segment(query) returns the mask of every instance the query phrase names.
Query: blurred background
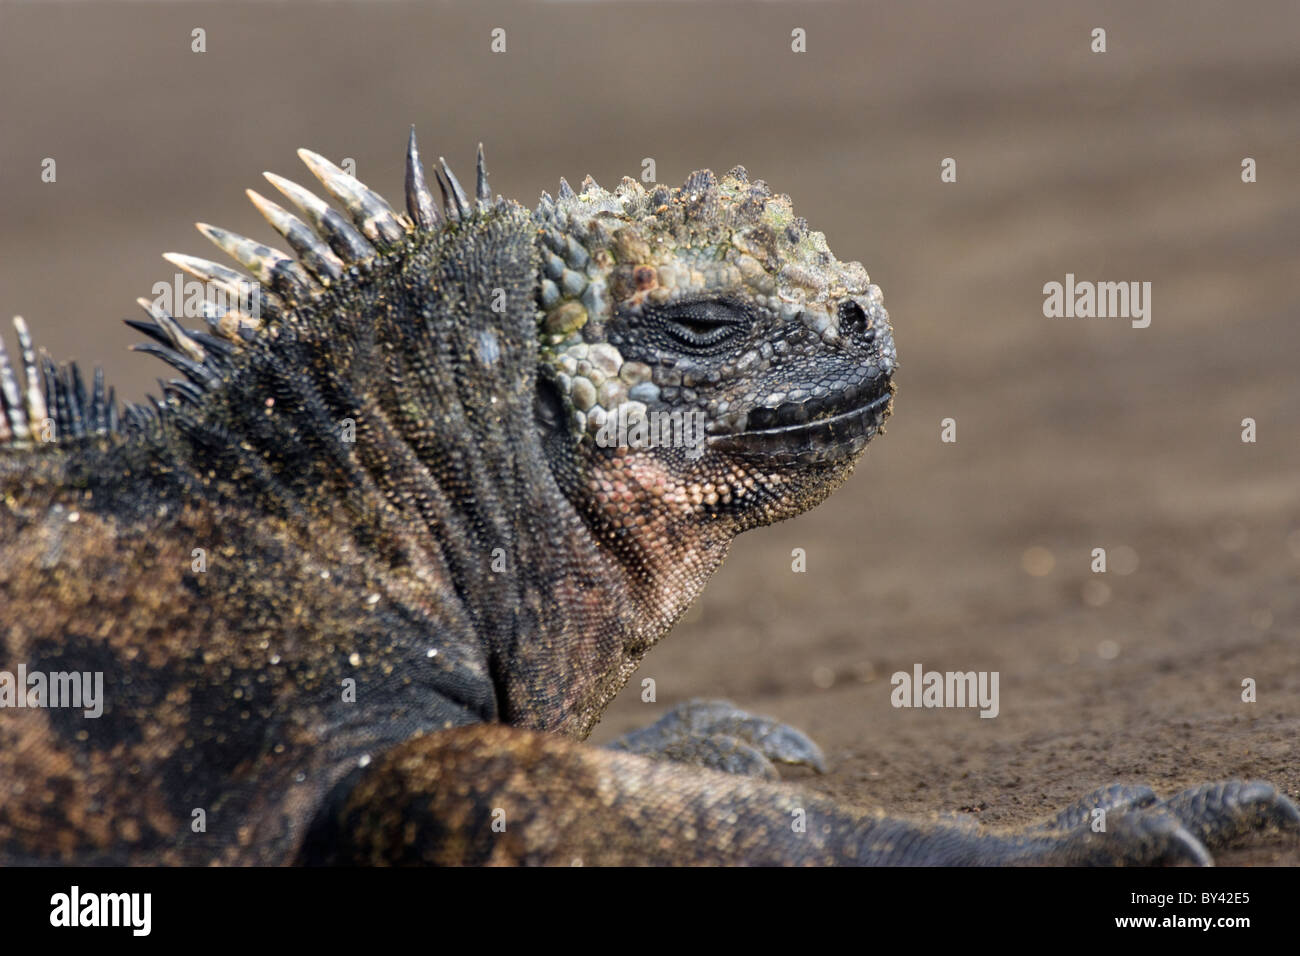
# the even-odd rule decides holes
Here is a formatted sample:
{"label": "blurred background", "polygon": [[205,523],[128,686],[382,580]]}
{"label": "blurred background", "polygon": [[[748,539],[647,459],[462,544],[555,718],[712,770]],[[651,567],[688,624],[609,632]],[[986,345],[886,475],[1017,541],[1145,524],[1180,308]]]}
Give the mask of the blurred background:
{"label": "blurred background", "polygon": [[[1216,777],[1263,777],[1300,796],[1300,591],[1300,377],[1296,284],[1300,233],[1300,7],[1293,2],[964,3],[94,3],[0,3],[0,313],[23,315],[55,357],[102,364],[122,397],[139,400],[165,372],[157,361],[129,353],[134,300],[174,271],[157,256],[169,249],[220,258],[191,227],[199,219],[269,240],[274,235],[242,195],[267,168],[308,183],[296,146],[356,160],[358,178],[400,202],[405,131],[415,122],[424,152],[469,174],[476,142],[485,142],[494,190],[533,206],[540,191],[589,174],[609,186],[653,157],[660,181],[677,184],[696,168],[742,165],[792,199],[841,259],[860,259],[884,290],[901,356],[896,414],[852,480],[822,507],[794,521],[743,536],[699,605],[645,664],[595,733],[602,742],[691,696],[722,696],[803,727],[827,748],[833,773],[802,781],[847,801],[904,812],[966,811],[991,824],[1025,823],[1111,780],[1147,781],[1162,792]],[[936,670],[999,670],[1002,714],[891,708],[889,675],[918,663]],[[1070,273],[1082,280],[1151,282],[1151,323],[1043,317],[1043,286]],[[1300,862],[1295,845],[1255,842],[1220,857],[1221,862]],[[1107,549],[1109,571],[1092,573],[1093,548]],[[658,700],[641,702],[639,680],[654,678]],[[791,572],[792,548],[807,551],[807,573]],[[1242,183],[1243,158],[1255,159],[1258,182]],[[1256,420],[1257,442],[1241,442],[1243,418]],[[1242,703],[1244,679],[1258,682],[1258,702]],[[956,160],[956,182],[940,181],[943,159]],[[806,31],[806,53],[791,52],[793,29]],[[1106,53],[1092,53],[1094,28],[1106,30]],[[957,441],[940,442],[941,421],[952,418]],[[44,159],[56,160],[57,182],[41,181]],[[206,53],[191,52],[195,28],[205,31]],[[494,29],[505,30],[505,53],[491,52]]]}

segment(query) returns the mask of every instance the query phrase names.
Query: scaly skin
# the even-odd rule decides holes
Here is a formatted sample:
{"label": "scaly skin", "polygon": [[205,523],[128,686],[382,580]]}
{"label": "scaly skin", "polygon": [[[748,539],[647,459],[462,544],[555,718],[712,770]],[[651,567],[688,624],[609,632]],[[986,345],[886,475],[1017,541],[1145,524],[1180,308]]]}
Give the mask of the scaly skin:
{"label": "scaly skin", "polygon": [[[241,310],[210,309],[208,333],[191,332],[154,306],[148,347],[183,372],[153,407],[117,409],[98,378],[89,398],[74,368],[35,362],[22,328],[26,390],[0,355],[0,668],[103,671],[106,701],[99,720],[66,709],[0,709],[0,860],[7,862],[860,863],[1205,862],[1208,847],[1249,827],[1294,825],[1296,809],[1265,784],[1204,787],[1159,804],[1145,789],[1107,789],[1038,828],[998,834],[947,820],[899,820],[843,807],[775,782],[772,762],[822,763],[817,747],[796,731],[717,702],[690,705],[604,751],[580,743],[640,660],[694,599],[738,532],[812,508],[847,476],[890,410],[895,353],[887,314],[860,264],[839,262],[782,198],[743,172],[693,174],[682,188],[563,189],[532,212],[488,194],[481,162],[473,201],[445,170],[443,211],[433,202],[411,137],[405,215],[313,153],[302,156],[351,221],[290,182],[272,178],[309,222],[253,195],[297,257],[211,227],[200,227],[259,281],[200,259],[171,259],[195,276],[239,294]],[[1088,827],[1095,806],[1111,808],[1106,833]],[[667,442],[636,429],[667,417]]]}

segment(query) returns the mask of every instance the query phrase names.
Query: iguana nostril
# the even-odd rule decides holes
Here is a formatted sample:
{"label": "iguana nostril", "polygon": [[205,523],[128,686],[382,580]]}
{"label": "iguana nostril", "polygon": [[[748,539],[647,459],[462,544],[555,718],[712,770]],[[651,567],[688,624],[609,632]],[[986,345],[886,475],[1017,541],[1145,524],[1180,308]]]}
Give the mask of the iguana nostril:
{"label": "iguana nostril", "polygon": [[868,327],[866,311],[856,301],[846,300],[840,304],[839,309],[840,328],[842,333],[855,334],[869,343],[875,339],[875,328]]}
{"label": "iguana nostril", "polygon": [[777,424],[777,413],[775,409],[763,406],[752,409],[749,413],[748,418],[748,427],[751,429],[763,429],[772,427]]}

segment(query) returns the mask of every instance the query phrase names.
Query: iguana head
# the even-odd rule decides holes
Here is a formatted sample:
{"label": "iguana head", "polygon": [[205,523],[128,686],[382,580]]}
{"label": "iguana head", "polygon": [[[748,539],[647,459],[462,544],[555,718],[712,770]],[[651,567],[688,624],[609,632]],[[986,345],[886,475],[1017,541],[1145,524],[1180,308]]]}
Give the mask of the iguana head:
{"label": "iguana head", "polygon": [[859,263],[836,260],[821,234],[794,216],[790,201],[737,167],[718,180],[709,170],[693,173],[679,189],[624,180],[612,194],[588,179],[579,195],[562,181],[557,199],[544,195],[535,213],[543,264],[540,287],[542,378],[555,392],[556,417],[563,420],[590,494],[613,525],[641,524],[649,514],[715,517],[735,531],[787,517],[815,505],[845,477],[890,412],[896,352],[881,295]]}

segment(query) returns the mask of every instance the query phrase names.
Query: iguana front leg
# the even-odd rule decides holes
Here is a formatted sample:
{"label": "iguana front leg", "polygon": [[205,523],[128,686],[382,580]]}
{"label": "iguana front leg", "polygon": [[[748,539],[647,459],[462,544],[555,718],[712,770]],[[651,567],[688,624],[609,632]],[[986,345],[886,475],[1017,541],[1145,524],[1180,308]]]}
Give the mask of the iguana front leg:
{"label": "iguana front leg", "polygon": [[1210,849],[1250,828],[1300,828],[1300,811],[1268,784],[1236,782],[1192,789],[1162,802],[1149,803],[1149,790],[1113,787],[1092,796],[1109,808],[1104,832],[1093,831],[1091,805],[1085,799],[1046,824],[1008,832],[937,819],[902,819],[843,807],[794,788],[591,747],[560,737],[498,725],[478,725],[420,736],[398,745],[353,779],[305,841],[300,859],[306,863],[407,864],[678,865],[682,864],[1017,865],[1084,865],[1208,863]]}

